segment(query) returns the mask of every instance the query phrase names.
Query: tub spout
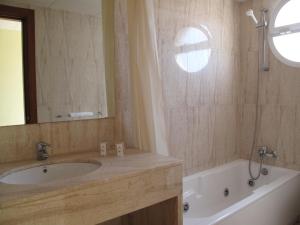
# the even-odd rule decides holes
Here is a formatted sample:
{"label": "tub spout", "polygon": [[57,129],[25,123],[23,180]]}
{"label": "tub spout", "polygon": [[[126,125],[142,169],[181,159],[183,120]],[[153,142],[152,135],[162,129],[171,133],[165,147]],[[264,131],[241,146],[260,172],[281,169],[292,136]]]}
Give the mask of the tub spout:
{"label": "tub spout", "polygon": [[270,157],[276,159],[278,159],[278,156],[276,152],[272,150],[271,150],[265,154],[267,155],[265,156]]}
{"label": "tub spout", "polygon": [[262,158],[267,158],[265,157],[277,159],[278,157],[277,153],[275,153],[277,152],[273,150],[267,146],[261,146],[263,147],[259,147],[258,152],[259,156]]}

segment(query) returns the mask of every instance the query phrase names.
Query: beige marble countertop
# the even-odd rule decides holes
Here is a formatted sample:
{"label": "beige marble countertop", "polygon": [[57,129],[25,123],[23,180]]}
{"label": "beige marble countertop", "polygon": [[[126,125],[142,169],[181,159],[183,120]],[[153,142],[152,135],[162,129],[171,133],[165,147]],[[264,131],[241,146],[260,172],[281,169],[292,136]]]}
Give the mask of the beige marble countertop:
{"label": "beige marble countertop", "polygon": [[98,152],[92,152],[90,153],[86,153],[53,157],[45,161],[30,161],[14,163],[0,164],[0,174],[7,173],[12,170],[18,170],[21,168],[25,168],[34,166],[38,166],[46,164],[51,164],[61,162],[87,162],[91,161],[98,162],[102,164],[100,168],[84,176],[67,179],[44,184],[24,185],[14,185],[2,183],[0,181],[0,208],[11,206],[14,204],[27,202],[31,200],[37,201],[35,200],[51,197],[92,186],[107,183],[121,178],[135,176],[150,170],[154,170],[160,168],[182,165],[182,161],[174,158],[162,156],[154,153],[134,153],[126,155],[123,157],[109,156],[105,157],[101,157]]}

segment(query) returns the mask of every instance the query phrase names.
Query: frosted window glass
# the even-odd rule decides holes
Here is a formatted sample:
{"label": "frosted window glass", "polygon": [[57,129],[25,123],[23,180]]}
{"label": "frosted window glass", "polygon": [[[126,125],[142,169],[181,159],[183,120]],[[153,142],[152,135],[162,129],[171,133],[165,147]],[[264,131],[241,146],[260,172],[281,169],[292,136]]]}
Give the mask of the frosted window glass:
{"label": "frosted window glass", "polygon": [[181,53],[176,55],[176,61],[180,68],[187,72],[194,73],[200,71],[207,66],[208,63],[211,55],[211,50],[209,49],[205,50],[200,50],[192,51],[185,53]]}
{"label": "frosted window glass", "polygon": [[300,33],[293,33],[295,34],[283,35],[284,36],[273,37],[273,41],[276,48],[279,53],[285,58],[291,61],[296,62],[300,62]]}
{"label": "frosted window glass", "polygon": [[177,37],[175,41],[175,46],[179,47],[187,45],[191,45],[200,43],[208,41],[208,37],[200,30],[196,28],[190,27],[189,27],[181,30],[177,35]]}
{"label": "frosted window glass", "polygon": [[275,27],[279,27],[292,24],[299,23],[300,23],[300,0],[290,0],[281,8],[276,18],[275,23]]}
{"label": "frosted window glass", "polygon": [[180,30],[176,37],[174,45],[178,48],[179,53],[175,55],[176,62],[181,69],[187,72],[192,73],[198,72],[205,68],[208,64],[211,56],[211,49],[209,46],[209,40],[212,36],[206,26],[201,26],[201,29],[192,27],[187,27]]}

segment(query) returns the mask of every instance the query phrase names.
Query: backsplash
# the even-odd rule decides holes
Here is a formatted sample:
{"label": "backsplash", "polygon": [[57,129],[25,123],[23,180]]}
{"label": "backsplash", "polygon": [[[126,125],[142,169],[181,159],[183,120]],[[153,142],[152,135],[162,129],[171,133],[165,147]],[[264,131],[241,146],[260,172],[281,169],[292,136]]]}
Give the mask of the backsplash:
{"label": "backsplash", "polygon": [[270,72],[258,72],[258,33],[249,19],[245,15],[246,10],[253,8],[257,13],[262,8],[272,9],[274,6],[274,1],[267,1],[257,0],[255,1],[247,1],[241,4],[240,10],[241,26],[241,73],[242,79],[240,87],[239,111],[240,121],[240,131],[239,144],[242,158],[248,159],[252,144],[255,119],[255,113],[257,93],[257,79],[260,79],[260,92],[259,107],[258,146],[267,145],[277,152],[279,157],[276,161],[270,159],[268,163],[284,167],[300,170],[300,153],[299,149],[300,143],[300,69],[291,67],[284,64],[275,58],[271,51],[269,51],[270,63]]}
{"label": "backsplash", "polygon": [[0,163],[3,163],[16,161],[36,159],[36,143],[43,141],[51,144],[51,148],[49,151],[50,156],[71,153],[82,152],[97,151],[99,145],[101,141],[113,141],[114,133],[114,119],[101,119],[99,120],[78,121],[70,122],[54,123],[30,125],[5,127],[0,127]]}

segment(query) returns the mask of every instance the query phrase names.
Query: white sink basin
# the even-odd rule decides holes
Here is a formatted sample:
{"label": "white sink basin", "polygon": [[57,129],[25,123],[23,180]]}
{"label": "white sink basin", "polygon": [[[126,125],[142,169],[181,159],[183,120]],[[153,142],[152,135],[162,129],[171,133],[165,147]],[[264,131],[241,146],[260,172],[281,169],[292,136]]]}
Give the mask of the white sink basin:
{"label": "white sink basin", "polygon": [[99,163],[58,163],[54,164],[46,165],[41,166],[33,167],[11,172],[4,176],[0,177],[0,182],[8,184],[41,184],[76,177],[82,176],[94,171],[98,169],[102,165]]}

